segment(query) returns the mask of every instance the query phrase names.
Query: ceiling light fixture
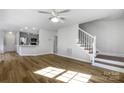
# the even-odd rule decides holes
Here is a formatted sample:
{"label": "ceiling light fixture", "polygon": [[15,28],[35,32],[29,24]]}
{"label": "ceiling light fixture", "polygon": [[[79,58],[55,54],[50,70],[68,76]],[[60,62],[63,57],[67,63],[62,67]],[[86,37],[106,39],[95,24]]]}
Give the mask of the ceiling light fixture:
{"label": "ceiling light fixture", "polygon": [[9,34],[12,34],[12,32],[9,32]]}
{"label": "ceiling light fixture", "polygon": [[36,28],[34,27],[31,29],[36,30]]}
{"label": "ceiling light fixture", "polygon": [[20,30],[21,31],[23,31],[22,27]]}
{"label": "ceiling light fixture", "polygon": [[26,31],[28,28],[29,27],[25,27]]}
{"label": "ceiling light fixture", "polygon": [[60,21],[58,17],[53,17],[49,20],[54,23],[58,23]]}

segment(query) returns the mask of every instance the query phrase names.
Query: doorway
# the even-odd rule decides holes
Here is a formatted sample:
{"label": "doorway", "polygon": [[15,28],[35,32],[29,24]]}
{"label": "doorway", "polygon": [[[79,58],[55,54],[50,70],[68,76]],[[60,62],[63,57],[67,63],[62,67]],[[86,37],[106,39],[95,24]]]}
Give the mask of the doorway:
{"label": "doorway", "polygon": [[57,45],[58,47],[58,37],[56,36],[54,36],[54,46],[53,53],[57,54],[58,49]]}
{"label": "doorway", "polygon": [[5,32],[4,35],[4,52],[15,52],[16,50],[16,32]]}

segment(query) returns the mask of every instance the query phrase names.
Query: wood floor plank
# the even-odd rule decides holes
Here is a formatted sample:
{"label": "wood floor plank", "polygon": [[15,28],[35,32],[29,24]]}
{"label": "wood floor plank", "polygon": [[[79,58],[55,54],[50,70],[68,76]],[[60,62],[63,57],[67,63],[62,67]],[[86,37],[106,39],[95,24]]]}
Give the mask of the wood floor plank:
{"label": "wood floor plank", "polygon": [[[3,83],[62,83],[65,81],[59,80],[56,78],[64,74],[65,72],[70,71],[74,71],[74,72],[86,74],[91,75],[91,77],[88,82],[101,83],[121,83],[119,82],[123,83],[124,81],[124,73],[121,73],[105,69],[104,69],[97,67],[93,66],[89,63],[84,62],[71,59],[55,55],[51,54],[39,56],[19,56],[18,54],[14,53],[7,53],[3,54],[0,54],[0,82]],[[39,71],[43,69],[48,68],[48,67],[59,68],[57,69],[62,69],[66,70],[62,73],[59,73],[53,77],[48,77],[43,74],[38,74],[34,72]],[[48,71],[47,73],[49,73]]]}

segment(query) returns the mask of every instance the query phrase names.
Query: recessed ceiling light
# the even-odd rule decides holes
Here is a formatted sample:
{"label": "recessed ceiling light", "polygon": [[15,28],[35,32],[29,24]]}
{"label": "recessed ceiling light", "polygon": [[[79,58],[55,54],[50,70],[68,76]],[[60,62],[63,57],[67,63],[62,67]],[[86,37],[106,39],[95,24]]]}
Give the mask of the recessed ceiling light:
{"label": "recessed ceiling light", "polygon": [[25,29],[27,30],[28,28],[26,25]]}
{"label": "recessed ceiling light", "polygon": [[12,32],[9,32],[9,34],[12,34]]}
{"label": "recessed ceiling light", "polygon": [[22,27],[20,30],[21,31],[23,31]]}
{"label": "recessed ceiling light", "polygon": [[36,28],[34,27],[31,29],[36,30]]}

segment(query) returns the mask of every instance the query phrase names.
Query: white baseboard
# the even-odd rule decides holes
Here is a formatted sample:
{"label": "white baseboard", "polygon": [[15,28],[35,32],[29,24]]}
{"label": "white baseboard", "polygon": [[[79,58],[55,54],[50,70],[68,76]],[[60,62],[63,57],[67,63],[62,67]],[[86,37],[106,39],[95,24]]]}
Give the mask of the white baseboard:
{"label": "white baseboard", "polygon": [[71,57],[66,55],[58,54],[54,54],[56,55],[68,58],[77,60],[88,63],[91,63],[90,60],[81,59],[79,58]]}
{"label": "white baseboard", "polygon": [[26,54],[22,53],[24,54],[18,53],[20,56],[36,56],[49,54],[54,54],[51,52],[45,52],[47,53],[43,53],[31,54]]}
{"label": "white baseboard", "polygon": [[[36,56],[49,54],[54,54],[53,52],[45,52],[47,53],[43,53],[31,54],[23,54],[17,53],[21,56]],[[55,54],[56,55],[65,57],[77,60],[82,61],[88,63],[92,63],[88,60],[87,60],[76,58],[72,57],[59,54]]]}
{"label": "white baseboard", "polygon": [[98,63],[94,63],[91,65],[96,66],[107,69],[119,72],[124,73],[124,69],[122,68],[111,66],[103,64]]}

